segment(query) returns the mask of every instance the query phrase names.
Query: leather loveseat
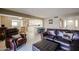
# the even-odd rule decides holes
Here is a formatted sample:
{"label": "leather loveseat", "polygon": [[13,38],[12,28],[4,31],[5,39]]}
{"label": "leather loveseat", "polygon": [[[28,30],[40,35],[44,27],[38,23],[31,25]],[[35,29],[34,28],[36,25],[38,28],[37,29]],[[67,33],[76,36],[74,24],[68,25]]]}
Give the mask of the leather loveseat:
{"label": "leather loveseat", "polygon": [[12,29],[7,29],[6,32],[6,47],[10,49],[11,50],[16,50],[16,48],[24,44],[26,44],[27,38],[26,40],[26,36],[23,35],[18,33],[20,31],[16,28],[10,28]]}

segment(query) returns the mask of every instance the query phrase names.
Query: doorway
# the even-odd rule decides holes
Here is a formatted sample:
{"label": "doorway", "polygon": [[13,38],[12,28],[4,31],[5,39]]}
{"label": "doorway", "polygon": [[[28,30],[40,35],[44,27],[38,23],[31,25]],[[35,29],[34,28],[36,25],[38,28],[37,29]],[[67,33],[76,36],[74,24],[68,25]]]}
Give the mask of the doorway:
{"label": "doorway", "polygon": [[43,27],[43,20],[34,19],[30,19],[29,21],[28,30],[29,41],[31,41],[31,43],[37,42],[37,41],[41,39],[39,38],[41,38],[37,32],[37,28]]}

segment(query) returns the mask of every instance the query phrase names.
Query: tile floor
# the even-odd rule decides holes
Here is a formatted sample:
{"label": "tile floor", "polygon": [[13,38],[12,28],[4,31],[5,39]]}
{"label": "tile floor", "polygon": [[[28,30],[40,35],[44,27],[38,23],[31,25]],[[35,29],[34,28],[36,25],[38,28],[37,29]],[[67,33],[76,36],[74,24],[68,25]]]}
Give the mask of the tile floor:
{"label": "tile floor", "polygon": [[[31,36],[33,35],[28,35],[27,38],[27,43],[18,48],[17,51],[32,51],[32,44],[36,43],[37,42],[40,40],[41,40],[41,38],[40,34],[34,34],[36,35]],[[29,38],[29,36],[30,36],[30,37]]]}

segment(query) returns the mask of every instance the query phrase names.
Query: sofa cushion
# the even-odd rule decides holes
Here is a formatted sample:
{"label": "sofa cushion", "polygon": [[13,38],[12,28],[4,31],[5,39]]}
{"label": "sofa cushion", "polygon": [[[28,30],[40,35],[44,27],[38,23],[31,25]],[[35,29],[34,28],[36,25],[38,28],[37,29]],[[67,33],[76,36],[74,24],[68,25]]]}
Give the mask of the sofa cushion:
{"label": "sofa cushion", "polygon": [[63,32],[59,31],[57,35],[58,36],[64,37],[62,36],[64,35]]}
{"label": "sofa cushion", "polygon": [[48,32],[52,35],[55,35],[55,32],[54,31],[50,31]]}
{"label": "sofa cushion", "polygon": [[20,38],[21,37],[20,34],[16,34],[18,35],[12,35],[13,38]]}
{"label": "sofa cushion", "polygon": [[60,44],[60,48],[67,51],[68,50],[70,50],[70,43],[72,42],[61,37],[57,37],[59,38],[54,40],[54,41]]}
{"label": "sofa cushion", "polygon": [[64,37],[71,40],[72,39],[73,33],[64,33],[64,36],[62,37]]}
{"label": "sofa cushion", "polygon": [[79,40],[79,34],[78,33],[74,33],[73,38],[75,40]]}

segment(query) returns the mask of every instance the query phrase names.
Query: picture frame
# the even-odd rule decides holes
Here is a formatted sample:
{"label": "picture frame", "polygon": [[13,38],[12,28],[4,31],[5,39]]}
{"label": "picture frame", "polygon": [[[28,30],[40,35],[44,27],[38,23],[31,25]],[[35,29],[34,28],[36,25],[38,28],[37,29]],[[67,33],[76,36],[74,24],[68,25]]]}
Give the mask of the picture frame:
{"label": "picture frame", "polygon": [[53,24],[53,19],[49,19],[49,24]]}

